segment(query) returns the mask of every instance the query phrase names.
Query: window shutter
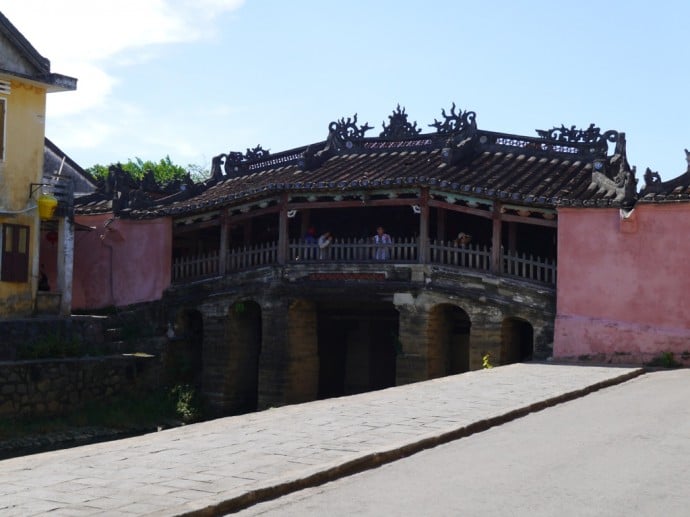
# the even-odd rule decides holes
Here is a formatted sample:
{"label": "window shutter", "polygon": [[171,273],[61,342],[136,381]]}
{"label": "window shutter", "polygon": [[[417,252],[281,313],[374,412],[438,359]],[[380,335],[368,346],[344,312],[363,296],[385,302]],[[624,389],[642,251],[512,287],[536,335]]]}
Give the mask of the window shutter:
{"label": "window shutter", "polygon": [[14,225],[4,224],[2,234],[2,269],[0,273],[0,280],[10,282],[28,282],[29,249],[29,243],[30,227],[21,225]]}

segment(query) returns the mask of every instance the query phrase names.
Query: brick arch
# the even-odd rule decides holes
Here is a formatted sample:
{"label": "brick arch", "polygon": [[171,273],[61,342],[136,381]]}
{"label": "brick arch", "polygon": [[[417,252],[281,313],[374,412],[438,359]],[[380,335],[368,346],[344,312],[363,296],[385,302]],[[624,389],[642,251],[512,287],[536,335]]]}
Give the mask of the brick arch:
{"label": "brick arch", "polygon": [[470,334],[472,322],[467,311],[454,303],[441,303],[431,307],[428,316],[426,333],[427,341],[428,378],[433,378],[465,372],[470,369]]}

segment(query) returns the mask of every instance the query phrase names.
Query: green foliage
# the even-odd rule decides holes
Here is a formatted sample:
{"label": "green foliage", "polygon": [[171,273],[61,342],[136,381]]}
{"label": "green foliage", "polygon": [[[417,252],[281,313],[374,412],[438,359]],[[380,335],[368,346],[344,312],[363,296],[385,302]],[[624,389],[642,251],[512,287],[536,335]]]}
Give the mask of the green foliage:
{"label": "green foliage", "polygon": [[677,360],[676,362],[673,352],[662,352],[657,356],[652,359],[646,366],[669,368],[673,368],[677,367],[682,366]]}
{"label": "green foliage", "polygon": [[38,435],[61,432],[70,429],[85,427],[102,427],[125,431],[139,431],[156,428],[161,425],[167,426],[198,421],[203,418],[203,406],[201,397],[191,385],[178,385],[170,389],[161,389],[153,391],[119,396],[105,400],[95,401],[78,410],[63,416],[28,417],[24,418],[0,419],[0,440],[12,439],[29,435]]}
{"label": "green foliage", "polygon": [[482,368],[485,369],[489,369],[493,368],[493,366],[490,361],[491,357],[490,353],[486,352],[482,357]]}
{"label": "green foliage", "polygon": [[[200,181],[207,178],[209,174],[208,170],[198,165],[190,164],[185,168],[173,163],[168,155],[157,162],[149,160],[143,160],[136,156],[134,160],[128,159],[126,163],[120,163],[121,168],[134,178],[139,180],[143,178],[148,171],[152,171],[155,179],[160,184],[185,178],[189,174],[194,181]],[[96,178],[107,178],[109,166],[97,164],[85,169]]]}
{"label": "green foliage", "polygon": [[188,384],[178,384],[171,389],[170,396],[174,404],[176,416],[184,422],[188,423],[196,421],[200,419],[203,412],[201,399],[194,387]]}

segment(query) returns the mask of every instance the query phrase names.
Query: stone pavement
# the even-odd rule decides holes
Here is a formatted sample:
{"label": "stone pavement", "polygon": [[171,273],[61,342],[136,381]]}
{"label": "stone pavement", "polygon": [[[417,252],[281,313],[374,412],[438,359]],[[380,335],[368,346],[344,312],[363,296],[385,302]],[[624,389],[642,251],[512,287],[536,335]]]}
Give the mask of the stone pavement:
{"label": "stone pavement", "polygon": [[0,515],[117,515],[214,515],[235,511],[259,502],[360,471],[469,434],[639,375],[643,369],[528,363],[472,372],[365,394],[284,407],[235,417],[230,417],[127,439],[0,461]]}

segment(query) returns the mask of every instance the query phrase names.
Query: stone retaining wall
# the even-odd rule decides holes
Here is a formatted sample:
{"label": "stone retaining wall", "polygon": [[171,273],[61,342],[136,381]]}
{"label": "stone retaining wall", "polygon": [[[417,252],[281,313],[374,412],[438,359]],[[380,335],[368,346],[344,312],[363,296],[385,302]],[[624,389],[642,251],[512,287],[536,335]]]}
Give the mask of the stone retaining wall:
{"label": "stone retaining wall", "polygon": [[66,340],[76,340],[80,342],[87,342],[94,345],[98,345],[104,343],[104,334],[108,319],[104,316],[73,316],[69,318],[47,317],[41,317],[7,320],[0,320],[0,361],[11,361],[18,358],[20,348],[28,344],[38,342],[47,338],[60,338]]}
{"label": "stone retaining wall", "polygon": [[79,409],[88,403],[107,399],[117,395],[153,389],[160,385],[162,373],[161,360],[157,357],[115,356],[92,358],[37,360],[28,361],[0,362],[0,418],[44,416],[63,414]]}

